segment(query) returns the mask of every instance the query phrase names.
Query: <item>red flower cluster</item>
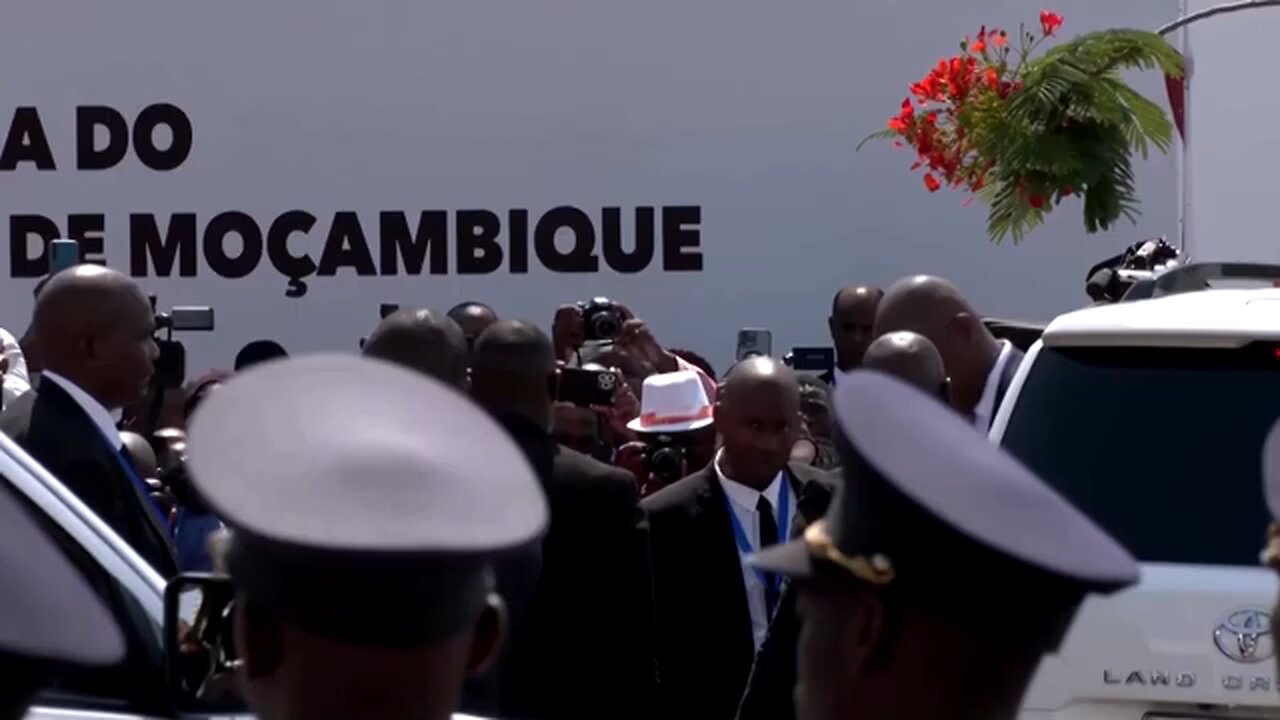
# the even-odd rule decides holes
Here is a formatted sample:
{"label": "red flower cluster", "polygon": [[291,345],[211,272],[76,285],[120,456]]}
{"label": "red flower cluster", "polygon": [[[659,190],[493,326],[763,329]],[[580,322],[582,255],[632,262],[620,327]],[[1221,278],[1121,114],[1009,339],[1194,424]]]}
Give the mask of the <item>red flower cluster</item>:
{"label": "red flower cluster", "polygon": [[[973,40],[967,37],[961,44],[961,54],[940,60],[922,79],[910,85],[910,95],[903,100],[898,114],[889,119],[888,128],[901,137],[901,141],[915,150],[918,157],[911,169],[927,168],[923,181],[929,192],[935,192],[945,185],[975,192],[985,185],[994,163],[982,157],[966,134],[964,111],[976,100],[994,96],[1004,101],[1023,87],[1009,61],[1008,34],[1003,30],[982,26]],[[1062,15],[1044,11],[1039,18],[1046,37],[1053,34],[1063,23]],[[1024,44],[1020,51],[1025,58],[1031,49]]]}
{"label": "red flower cluster", "polygon": [[1064,21],[1064,17],[1059,14],[1046,10],[1042,10],[1040,14],[1040,21],[1043,34],[1047,37],[1052,36],[1060,28]]}

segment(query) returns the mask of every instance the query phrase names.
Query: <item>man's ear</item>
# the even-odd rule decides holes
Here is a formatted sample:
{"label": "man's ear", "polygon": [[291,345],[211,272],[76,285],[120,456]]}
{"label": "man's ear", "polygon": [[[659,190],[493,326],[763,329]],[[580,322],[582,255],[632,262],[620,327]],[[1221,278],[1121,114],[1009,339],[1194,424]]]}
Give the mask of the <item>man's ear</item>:
{"label": "man's ear", "polygon": [[837,333],[837,325],[836,320],[834,316],[829,316],[828,321],[828,325],[829,331],[833,339],[834,339]]}
{"label": "man's ear", "polygon": [[238,621],[238,644],[241,650],[241,657],[246,678],[253,680],[270,676],[277,671],[282,663],[284,654],[282,629],[278,619],[274,613],[259,604],[241,596],[236,599],[236,613]]}
{"label": "man's ear", "polygon": [[496,661],[506,632],[507,616],[505,605],[500,596],[491,592],[486,599],[487,604],[476,624],[472,636],[466,667],[469,676],[481,675],[490,669]]}

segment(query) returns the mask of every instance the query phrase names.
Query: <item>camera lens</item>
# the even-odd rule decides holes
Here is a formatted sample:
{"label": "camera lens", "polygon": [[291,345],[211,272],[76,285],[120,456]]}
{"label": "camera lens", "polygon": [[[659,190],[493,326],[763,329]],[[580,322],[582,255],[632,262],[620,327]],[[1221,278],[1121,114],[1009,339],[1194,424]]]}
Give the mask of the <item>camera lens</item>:
{"label": "camera lens", "polygon": [[664,447],[653,452],[649,458],[649,471],[656,477],[668,481],[680,480],[683,470],[683,454],[678,448]]}
{"label": "camera lens", "polygon": [[613,311],[603,311],[595,315],[592,319],[592,329],[595,336],[602,339],[612,339],[617,337],[621,330],[621,325],[617,316]]}

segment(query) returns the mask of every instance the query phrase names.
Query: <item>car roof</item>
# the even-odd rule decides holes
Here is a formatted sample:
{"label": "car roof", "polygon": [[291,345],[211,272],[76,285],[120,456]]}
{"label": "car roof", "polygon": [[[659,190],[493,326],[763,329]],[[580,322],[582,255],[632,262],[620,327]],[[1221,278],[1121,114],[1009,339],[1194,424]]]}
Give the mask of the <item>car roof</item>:
{"label": "car roof", "polygon": [[1259,289],[1213,289],[1092,307],[1059,316],[1048,325],[1043,336],[1044,344],[1052,346],[1098,346],[1237,347],[1258,340],[1280,340],[1280,288]]}

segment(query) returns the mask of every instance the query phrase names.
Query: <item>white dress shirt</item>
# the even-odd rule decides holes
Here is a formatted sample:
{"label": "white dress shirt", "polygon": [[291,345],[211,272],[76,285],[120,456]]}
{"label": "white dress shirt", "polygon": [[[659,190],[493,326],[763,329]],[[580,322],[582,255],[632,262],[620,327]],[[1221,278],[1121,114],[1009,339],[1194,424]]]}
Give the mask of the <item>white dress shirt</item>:
{"label": "white dress shirt", "polygon": [[118,451],[124,446],[112,414],[104,406],[73,382],[47,369],[42,375],[42,379],[51,380],[66,392],[86,414],[100,431],[104,439]]}
{"label": "white dress shirt", "polygon": [[[790,491],[785,480],[785,472],[780,472],[762,493],[727,477],[721,469],[722,450],[716,454],[714,465],[716,474],[729,500],[730,506],[754,551],[760,551],[760,526],[757,509],[757,504],[762,494],[772,505],[779,533],[792,531],[797,516],[795,496],[789,496],[790,517],[787,523],[781,522],[777,515],[780,511],[781,493]],[[742,570],[755,646],[758,651],[763,642],[770,622],[767,611],[765,587],[757,570],[746,563],[746,555],[739,550],[739,559]],[[779,542],[786,542],[789,538],[779,537]]]}
{"label": "white dress shirt", "polygon": [[1001,349],[994,365],[986,378],[982,394],[974,410],[973,422],[975,427],[985,434],[989,431],[996,411],[996,397],[1003,372],[1012,354],[1012,344],[1006,340],[1000,340]]}

